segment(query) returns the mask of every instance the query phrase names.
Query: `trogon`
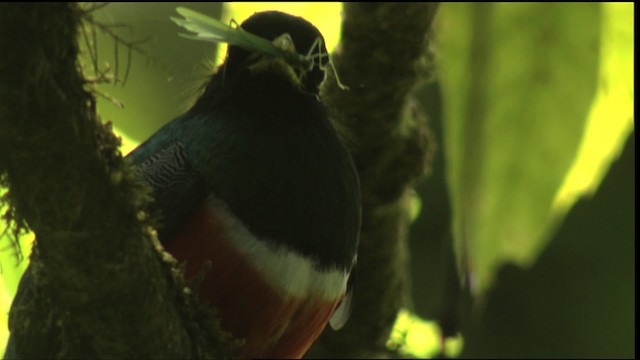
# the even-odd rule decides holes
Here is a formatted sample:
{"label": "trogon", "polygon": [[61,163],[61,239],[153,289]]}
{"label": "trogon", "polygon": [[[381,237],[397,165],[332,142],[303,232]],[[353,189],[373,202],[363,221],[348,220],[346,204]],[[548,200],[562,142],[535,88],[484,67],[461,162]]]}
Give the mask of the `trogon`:
{"label": "trogon", "polygon": [[[157,234],[166,250],[185,265],[187,278],[203,276],[197,292],[201,301],[215,307],[220,315],[222,328],[245,340],[238,354],[244,357],[301,358],[329,323],[339,328],[348,314],[349,290],[354,271],[361,218],[359,180],[351,155],[332,122],[332,114],[319,99],[319,87],[325,76],[325,68],[316,60],[310,68],[294,66],[283,58],[257,53],[231,44],[225,61],[205,84],[202,94],[188,111],[167,124],[127,156],[136,167],[138,178],[153,188],[153,200],[148,209],[162,219]],[[285,50],[305,54],[317,51],[327,54],[320,32],[304,19],[279,12],[271,11],[254,14],[240,25],[244,30],[268,40]],[[13,307],[26,294],[26,275],[22,280]],[[5,357],[20,357],[11,338]]]}

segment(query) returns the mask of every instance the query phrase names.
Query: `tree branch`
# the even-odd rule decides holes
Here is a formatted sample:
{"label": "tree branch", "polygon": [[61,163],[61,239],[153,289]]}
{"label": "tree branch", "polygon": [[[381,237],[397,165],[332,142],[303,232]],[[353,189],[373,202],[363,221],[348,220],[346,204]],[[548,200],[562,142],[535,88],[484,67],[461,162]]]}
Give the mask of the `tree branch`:
{"label": "tree branch", "polygon": [[204,309],[194,304],[181,279],[158,249],[149,221],[144,219],[142,210],[146,200],[146,191],[135,182],[118,149],[119,143],[108,125],[101,124],[95,112],[95,100],[84,88],[84,82],[77,63],[77,32],[81,14],[76,4],[16,4],[3,4],[0,14],[0,124],[0,185],[10,188],[5,200],[10,204],[9,219],[19,226],[25,224],[37,234],[28,275],[31,280],[24,290],[22,305],[11,307],[10,326],[20,356],[38,355],[44,345],[61,344],[50,349],[50,357],[99,358],[182,358],[197,356],[209,357],[223,355],[228,337],[217,330],[214,318]]}
{"label": "tree branch", "polygon": [[430,139],[425,117],[411,99],[411,91],[420,78],[420,65],[424,65],[426,37],[437,8],[437,3],[404,4],[382,3],[345,3],[340,52],[334,58],[341,81],[351,88],[346,91],[339,90],[334,80],[323,88],[323,100],[343,115],[342,123],[353,140],[352,151],[360,175],[363,197],[363,218],[353,313],[346,327],[338,332],[325,331],[320,342],[309,355],[313,357],[363,357],[383,352],[398,311],[402,304],[409,283],[407,241],[408,214],[411,186],[428,169]]}

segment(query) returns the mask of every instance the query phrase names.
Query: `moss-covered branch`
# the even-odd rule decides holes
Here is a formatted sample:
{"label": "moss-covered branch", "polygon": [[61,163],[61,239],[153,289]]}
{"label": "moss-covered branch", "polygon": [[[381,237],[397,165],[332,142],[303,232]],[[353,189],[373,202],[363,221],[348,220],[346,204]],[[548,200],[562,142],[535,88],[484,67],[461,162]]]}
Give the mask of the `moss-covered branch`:
{"label": "moss-covered branch", "polygon": [[219,355],[214,320],[204,309],[197,310],[183,291],[184,286],[154,245],[150,228],[141,211],[145,201],[145,191],[134,182],[118,148],[118,142],[109,128],[97,119],[94,99],[87,90],[77,64],[78,47],[76,39],[81,13],[76,4],[2,4],[0,13],[0,185],[8,187],[9,220],[16,224],[26,224],[37,236],[29,270],[30,284],[22,284],[22,304],[11,309],[10,328],[18,350],[22,357],[39,356],[86,358],[181,358]]}
{"label": "moss-covered branch", "polygon": [[366,356],[383,350],[410,281],[407,266],[408,257],[407,248],[408,205],[411,186],[427,169],[430,145],[426,121],[417,111],[411,100],[411,91],[420,79],[420,65],[424,64],[426,37],[437,8],[437,3],[404,4],[398,3],[345,3],[340,51],[334,59],[341,79],[351,89],[342,92],[333,81],[324,88],[323,97],[327,103],[344,115],[343,123],[353,139],[352,150],[361,179],[363,195],[363,224],[358,260],[355,300],[352,316],[345,329],[338,332],[327,331],[311,356]]}

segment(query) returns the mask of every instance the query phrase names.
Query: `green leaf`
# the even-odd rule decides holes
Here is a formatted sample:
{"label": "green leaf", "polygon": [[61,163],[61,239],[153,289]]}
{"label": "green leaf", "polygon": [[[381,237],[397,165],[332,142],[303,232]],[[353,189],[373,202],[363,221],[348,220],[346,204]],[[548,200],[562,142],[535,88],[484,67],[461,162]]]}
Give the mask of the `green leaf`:
{"label": "green leaf", "polygon": [[453,229],[456,254],[463,274],[467,275],[473,293],[481,293],[489,287],[498,267],[507,261],[530,266],[557,226],[563,213],[553,211],[556,196],[576,158],[597,88],[601,41],[602,4],[595,3],[446,3],[441,7],[439,37],[440,51],[439,67],[444,97],[444,143],[447,159],[447,172],[453,207]]}
{"label": "green leaf", "polygon": [[634,3],[602,3],[601,54],[597,95],[592,107],[578,155],[562,187],[556,196],[554,209],[561,217],[565,214],[580,196],[595,192],[606,173],[610,164],[619,154],[629,134],[633,131],[634,105]]}

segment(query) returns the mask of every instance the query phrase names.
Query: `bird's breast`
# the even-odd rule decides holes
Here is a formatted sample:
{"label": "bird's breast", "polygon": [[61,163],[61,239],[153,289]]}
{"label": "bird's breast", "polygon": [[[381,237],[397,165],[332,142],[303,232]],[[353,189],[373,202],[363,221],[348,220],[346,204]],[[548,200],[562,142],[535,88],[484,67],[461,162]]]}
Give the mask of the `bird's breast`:
{"label": "bird's breast", "polygon": [[180,261],[186,261],[186,277],[194,277],[204,270],[205,263],[209,262],[211,266],[206,272],[197,291],[200,299],[214,306],[219,312],[223,329],[246,341],[241,350],[242,356],[253,357],[298,358],[303,355],[324,329],[336,305],[345,293],[348,274],[344,270],[334,269],[319,270],[312,260],[266,239],[261,239],[246,228],[243,223],[232,214],[225,204],[211,196],[178,233],[176,237],[164,247]]}

